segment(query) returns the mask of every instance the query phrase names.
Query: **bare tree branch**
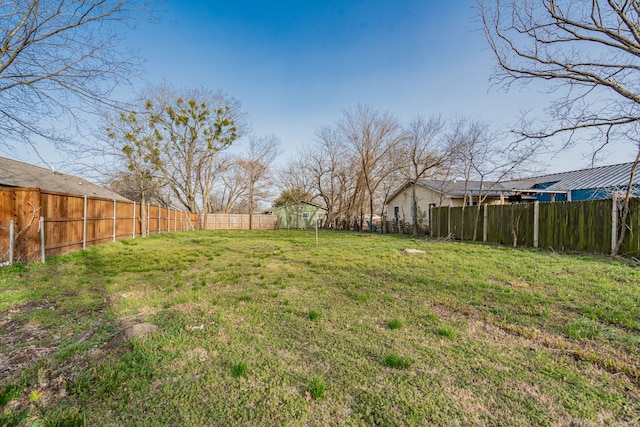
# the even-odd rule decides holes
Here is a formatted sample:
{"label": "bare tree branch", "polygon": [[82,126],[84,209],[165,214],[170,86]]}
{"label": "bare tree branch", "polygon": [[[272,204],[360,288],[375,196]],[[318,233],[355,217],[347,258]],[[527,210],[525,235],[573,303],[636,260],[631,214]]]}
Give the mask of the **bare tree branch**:
{"label": "bare tree branch", "polygon": [[[515,82],[527,83],[538,80],[548,82],[559,96],[548,109],[549,119],[538,126],[522,126],[518,133],[524,138],[544,139],[563,134],[571,140],[578,131],[591,131],[591,138],[603,141],[595,144],[594,155],[611,142],[631,142],[637,146],[640,154],[640,140],[636,126],[640,119],[640,6],[637,0],[592,0],[588,2],[577,0],[478,0],[478,6],[487,40],[497,60],[497,65],[492,82],[507,89]],[[628,187],[634,186],[633,176],[638,163],[634,163]],[[619,239],[623,241],[626,227],[622,226]],[[611,255],[617,255],[618,247]]]}
{"label": "bare tree branch", "polygon": [[151,4],[155,0],[9,0],[0,2],[0,86],[0,135],[2,139],[24,142],[37,135],[58,143],[63,140],[48,120],[66,118],[65,122],[74,123],[76,112],[82,110],[96,111],[101,106],[115,104],[110,101],[110,93],[116,85],[125,83],[139,71],[139,61],[135,54],[121,47],[122,31],[127,23],[151,17]]}

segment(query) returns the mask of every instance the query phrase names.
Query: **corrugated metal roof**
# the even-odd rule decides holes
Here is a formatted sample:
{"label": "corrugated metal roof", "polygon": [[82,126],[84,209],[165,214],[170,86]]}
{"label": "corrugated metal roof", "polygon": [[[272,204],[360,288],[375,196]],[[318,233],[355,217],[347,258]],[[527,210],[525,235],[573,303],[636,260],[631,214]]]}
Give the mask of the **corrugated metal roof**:
{"label": "corrugated metal roof", "polygon": [[125,201],[130,200],[112,191],[92,183],[86,179],[54,171],[44,168],[9,159],[0,157],[0,187],[9,187],[38,188],[46,190],[64,193],[90,196]]}
{"label": "corrugated metal roof", "polygon": [[[538,185],[554,183],[544,188],[550,191],[556,190],[561,191],[615,187],[627,187],[633,162],[612,165],[546,175],[503,182],[501,186],[509,188],[526,189],[532,188]],[[640,176],[635,176],[634,184],[640,184]]]}

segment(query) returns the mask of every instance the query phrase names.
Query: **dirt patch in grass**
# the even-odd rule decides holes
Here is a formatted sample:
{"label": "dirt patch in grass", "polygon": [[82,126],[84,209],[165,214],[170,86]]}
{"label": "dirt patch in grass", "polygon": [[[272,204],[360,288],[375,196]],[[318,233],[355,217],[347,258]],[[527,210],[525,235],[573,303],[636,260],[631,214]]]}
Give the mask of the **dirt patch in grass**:
{"label": "dirt patch in grass", "polygon": [[[590,363],[599,368],[617,375],[624,375],[637,386],[640,386],[640,367],[635,365],[632,356],[622,352],[613,352],[611,348],[605,349],[598,347],[593,343],[577,342],[533,328],[512,324],[499,319],[489,313],[479,311],[469,306],[458,307],[454,304],[441,303],[433,306],[432,310],[441,318],[456,321],[464,319],[468,324],[468,333],[472,336],[487,334],[495,340],[511,346],[544,348],[557,354],[572,358],[576,360]],[[513,343],[513,337],[517,341]]]}
{"label": "dirt patch in grass", "polygon": [[[38,363],[43,358],[57,351],[57,346],[53,345],[50,329],[42,327],[31,321],[21,320],[23,316],[34,312],[38,310],[49,309],[50,305],[46,303],[29,302],[6,312],[0,318],[0,348],[9,349],[0,354],[0,378],[10,378],[14,372],[18,372]],[[50,341],[48,346],[44,341]]]}

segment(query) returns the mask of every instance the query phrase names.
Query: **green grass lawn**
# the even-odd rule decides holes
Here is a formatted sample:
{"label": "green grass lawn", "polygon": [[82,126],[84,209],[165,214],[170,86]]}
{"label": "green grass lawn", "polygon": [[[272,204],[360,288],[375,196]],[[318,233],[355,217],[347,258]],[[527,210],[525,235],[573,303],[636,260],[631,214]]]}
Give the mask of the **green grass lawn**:
{"label": "green grass lawn", "polygon": [[[321,232],[317,248],[313,232],[192,232],[165,234],[108,244],[25,267],[0,269],[0,425],[377,425],[640,425],[640,267],[636,264],[582,255],[564,255],[460,243],[442,243],[396,236]],[[125,327],[144,321],[159,326],[161,333],[130,342],[122,337]],[[405,248],[422,249],[424,254],[403,254]]]}

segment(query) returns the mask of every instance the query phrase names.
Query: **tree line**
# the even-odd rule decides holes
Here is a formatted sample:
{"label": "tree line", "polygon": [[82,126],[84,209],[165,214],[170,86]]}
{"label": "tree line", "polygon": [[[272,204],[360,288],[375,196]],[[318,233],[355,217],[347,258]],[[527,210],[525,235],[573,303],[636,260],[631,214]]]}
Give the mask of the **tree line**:
{"label": "tree line", "polygon": [[[408,182],[412,188],[413,212],[418,212],[419,201],[415,189],[416,181],[423,179],[437,179],[445,181],[454,177],[464,180],[466,194],[472,179],[483,182],[480,204],[498,181],[522,172],[535,153],[536,145],[509,141],[506,134],[495,131],[485,122],[465,117],[453,117],[445,120],[442,116],[417,116],[405,124],[389,112],[380,112],[370,106],[360,104],[342,112],[342,116],[333,123],[317,130],[315,141],[305,146],[276,174],[282,192],[276,203],[296,202],[302,200],[318,201],[327,208],[326,227],[363,230],[367,221],[372,224],[375,215],[385,218],[385,200],[396,190]],[[418,214],[415,214],[411,225],[413,234],[421,233]]]}
{"label": "tree line", "polygon": [[[261,137],[247,132],[248,126],[239,101],[225,94],[204,90],[176,90],[166,86],[149,88],[132,106],[132,110],[105,117],[105,133],[99,149],[108,159],[110,186],[120,193],[143,204],[151,202],[180,207],[192,213],[246,213],[252,215],[267,200],[276,194],[275,206],[302,201],[317,203],[327,208],[326,228],[363,230],[367,221],[373,225],[375,215],[384,216],[384,201],[404,182],[413,182],[414,213],[418,211],[415,181],[426,178],[482,180],[487,193],[496,182],[522,169],[535,152],[535,145],[514,143],[492,130],[488,124],[466,118],[416,117],[404,125],[396,115],[360,104],[345,110],[336,121],[317,130],[314,141],[302,146],[293,158],[280,168],[273,167],[281,145],[275,136]],[[246,146],[240,155],[229,154],[227,148],[241,141]],[[421,232],[418,216],[414,214],[413,234]]]}

